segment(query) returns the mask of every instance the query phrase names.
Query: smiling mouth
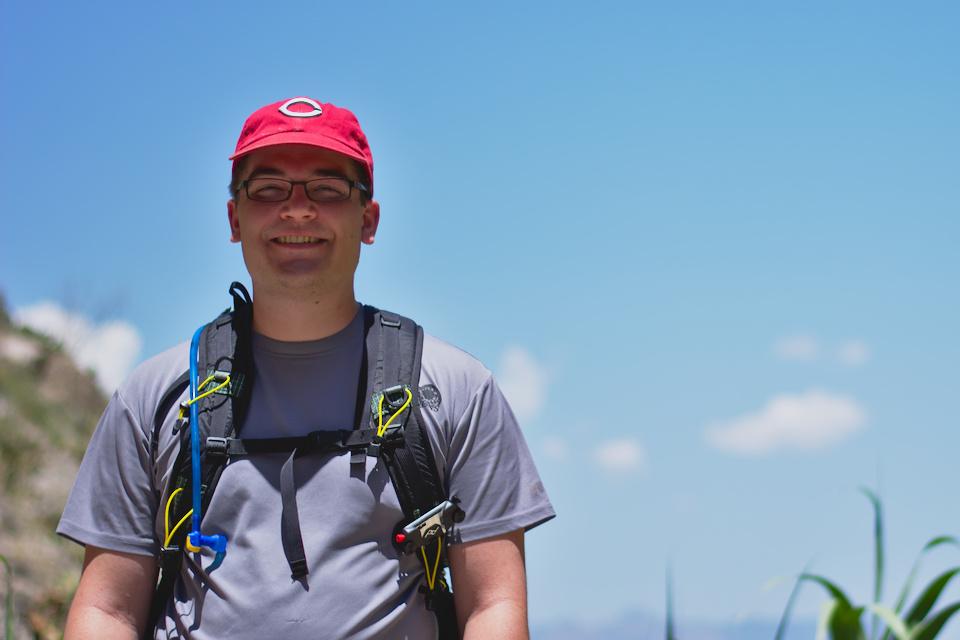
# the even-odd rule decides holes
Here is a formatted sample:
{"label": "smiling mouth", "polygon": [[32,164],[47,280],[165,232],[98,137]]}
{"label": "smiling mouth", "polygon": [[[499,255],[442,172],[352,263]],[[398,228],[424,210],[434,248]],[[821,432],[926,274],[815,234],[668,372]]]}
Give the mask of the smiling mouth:
{"label": "smiling mouth", "polygon": [[272,242],[283,245],[314,245],[326,242],[326,240],[311,236],[295,236],[292,235],[288,236],[282,236],[272,239]]}

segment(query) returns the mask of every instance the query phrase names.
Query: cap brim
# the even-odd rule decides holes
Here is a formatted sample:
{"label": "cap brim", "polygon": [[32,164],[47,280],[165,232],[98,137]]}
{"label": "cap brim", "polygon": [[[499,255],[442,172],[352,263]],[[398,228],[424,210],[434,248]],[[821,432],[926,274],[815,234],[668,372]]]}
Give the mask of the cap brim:
{"label": "cap brim", "polygon": [[262,148],[287,144],[303,144],[331,150],[356,160],[366,167],[368,161],[360,152],[337,140],[314,133],[285,131],[263,137],[238,150],[227,159],[232,161],[251,152]]}

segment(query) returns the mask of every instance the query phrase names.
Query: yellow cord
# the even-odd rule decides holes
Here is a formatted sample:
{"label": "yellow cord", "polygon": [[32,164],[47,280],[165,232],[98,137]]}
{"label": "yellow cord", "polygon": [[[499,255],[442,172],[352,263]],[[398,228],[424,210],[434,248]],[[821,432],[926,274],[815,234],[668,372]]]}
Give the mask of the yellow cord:
{"label": "yellow cord", "polygon": [[[178,419],[182,419],[184,417],[183,412],[185,408],[203,398],[207,397],[228,386],[230,382],[230,376],[228,373],[225,380],[222,383],[208,391],[201,394],[194,398],[187,400],[180,408],[178,415]],[[212,375],[207,378],[199,385],[197,390],[200,391],[210,382],[215,379],[215,375]]]}
{"label": "yellow cord", "polygon": [[381,394],[378,405],[378,423],[377,438],[382,437],[396,417],[402,413],[409,406],[412,401],[412,393],[409,389],[405,389],[407,395],[407,399],[397,412],[392,415],[384,426],[383,422],[383,404],[385,395]]}
{"label": "yellow cord", "polygon": [[[177,530],[184,524],[193,513],[193,509],[190,509],[170,531],[169,525],[169,512],[173,499],[184,488],[180,487],[171,493],[166,504],[165,515],[165,534],[164,547],[168,546]],[[228,386],[230,382],[229,373],[222,383],[206,392],[194,398],[188,400],[185,404],[181,406],[178,417],[182,419],[184,407],[194,403],[203,398],[207,397]],[[211,375],[202,382],[198,387],[198,391],[202,390],[208,384],[215,379],[215,375]],[[191,544],[188,536],[185,543],[186,549],[192,552],[200,552],[201,550]]]}
{"label": "yellow cord", "polygon": [[[188,406],[203,398],[207,397],[228,386],[230,382],[230,376],[228,373],[225,379],[222,383],[208,391],[201,394],[194,398],[190,399],[187,403]],[[198,386],[198,392],[204,388],[209,382],[215,379],[215,375],[211,375]]]}
{"label": "yellow cord", "polygon": [[439,534],[437,540],[437,552],[432,572],[429,567],[429,562],[426,554],[425,547],[421,547],[420,551],[423,559],[428,587],[431,591],[435,589],[436,580],[442,552],[443,538],[442,534]]}
{"label": "yellow cord", "polygon": [[[435,589],[438,571],[442,554],[443,538],[442,534],[437,537],[437,550],[432,570],[424,546],[420,549],[425,569],[425,574],[428,586],[431,591]],[[384,395],[381,395],[378,405],[378,425],[377,436],[381,438],[398,415],[408,408],[412,401],[412,393],[410,389],[405,389],[407,395],[407,399],[397,412],[390,417],[386,424],[383,424],[383,411]]]}
{"label": "yellow cord", "polygon": [[188,511],[174,527],[171,531],[169,525],[169,513],[173,498],[184,489],[180,487],[173,491],[169,497],[166,505],[165,514],[165,534],[164,547],[167,547],[172,539],[175,533],[179,528],[192,514],[193,510]]}

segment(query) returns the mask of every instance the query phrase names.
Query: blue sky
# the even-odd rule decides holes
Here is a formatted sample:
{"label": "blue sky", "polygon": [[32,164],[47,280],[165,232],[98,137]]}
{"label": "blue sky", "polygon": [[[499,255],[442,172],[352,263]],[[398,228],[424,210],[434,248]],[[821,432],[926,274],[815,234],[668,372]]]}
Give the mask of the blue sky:
{"label": "blue sky", "polygon": [[[361,258],[357,295],[369,302],[416,317],[428,330],[483,359],[505,381],[560,517],[528,537],[532,619],[602,619],[633,609],[662,610],[664,567],[673,562],[680,615],[703,620],[779,614],[790,588],[762,589],[771,578],[796,573],[809,561],[865,600],[871,589],[871,514],[858,486],[879,487],[888,513],[889,601],[927,538],[960,530],[957,414],[960,308],[958,300],[960,48],[955,37],[960,11],[954,3],[697,3],[405,5],[205,3],[201,5],[6,3],[0,21],[2,234],[0,238],[0,290],[21,314],[47,301],[85,318],[86,349],[120,369],[178,342],[228,303],[228,282],[246,277],[238,247],[229,243],[225,209],[230,154],[245,115],[267,102],[304,94],[354,109],[370,138],[383,217],[377,241]],[[957,563],[960,550],[934,554],[924,575]],[[823,598],[811,586],[799,604],[801,614],[814,615]],[[109,357],[119,325],[126,351]]]}

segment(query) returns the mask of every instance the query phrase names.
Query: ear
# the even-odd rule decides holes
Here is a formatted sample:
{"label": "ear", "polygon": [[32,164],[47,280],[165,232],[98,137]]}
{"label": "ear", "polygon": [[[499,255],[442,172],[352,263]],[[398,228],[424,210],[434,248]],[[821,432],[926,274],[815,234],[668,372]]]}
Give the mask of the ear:
{"label": "ear", "polygon": [[380,207],[378,202],[374,200],[370,200],[365,207],[363,213],[361,233],[361,241],[365,244],[373,244],[379,223],[380,215]]}
{"label": "ear", "polygon": [[231,234],[230,235],[230,241],[234,243],[240,242],[240,229],[236,204],[235,200],[231,198],[227,202],[227,211]]}

